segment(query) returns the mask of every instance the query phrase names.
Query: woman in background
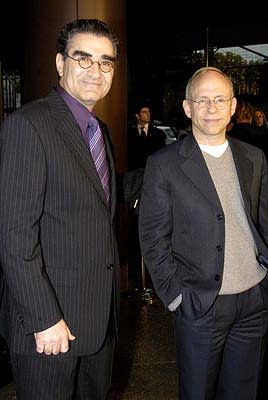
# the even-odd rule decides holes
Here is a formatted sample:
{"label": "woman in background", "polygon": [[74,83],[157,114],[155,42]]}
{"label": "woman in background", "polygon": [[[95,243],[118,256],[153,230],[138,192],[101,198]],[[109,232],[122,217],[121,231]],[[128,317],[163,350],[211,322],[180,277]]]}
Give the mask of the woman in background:
{"label": "woman in background", "polygon": [[254,112],[253,119],[252,123],[257,126],[261,128],[266,128],[264,129],[268,130],[268,123],[266,117],[264,113],[261,109],[256,109]]}

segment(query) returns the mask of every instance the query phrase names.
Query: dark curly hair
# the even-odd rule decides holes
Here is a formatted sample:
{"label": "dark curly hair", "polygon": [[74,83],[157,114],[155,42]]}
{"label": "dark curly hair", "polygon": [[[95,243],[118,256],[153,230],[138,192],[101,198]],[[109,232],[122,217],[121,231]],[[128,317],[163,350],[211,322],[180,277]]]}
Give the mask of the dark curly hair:
{"label": "dark curly hair", "polygon": [[73,36],[80,33],[89,33],[101,37],[105,37],[109,39],[112,43],[115,53],[116,60],[118,59],[119,53],[119,42],[115,34],[109,26],[104,22],[100,20],[96,19],[79,19],[74,21],[67,23],[61,30],[58,37],[56,47],[56,51],[64,56],[67,54]]}

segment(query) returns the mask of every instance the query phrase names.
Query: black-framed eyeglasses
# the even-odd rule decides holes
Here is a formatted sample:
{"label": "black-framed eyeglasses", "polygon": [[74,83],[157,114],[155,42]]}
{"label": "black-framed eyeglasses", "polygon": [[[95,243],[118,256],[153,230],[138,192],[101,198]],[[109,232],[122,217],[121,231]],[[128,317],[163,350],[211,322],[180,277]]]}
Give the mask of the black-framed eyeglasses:
{"label": "black-framed eyeglasses", "polygon": [[226,98],[223,96],[219,96],[213,99],[210,99],[206,97],[199,98],[198,100],[188,99],[186,100],[188,101],[196,103],[199,109],[201,110],[208,109],[212,103],[214,103],[217,110],[223,110],[227,108],[228,101],[229,102],[234,96],[229,97],[231,98]]}
{"label": "black-framed eyeglasses", "polygon": [[66,58],[67,57],[79,63],[79,66],[83,69],[89,69],[95,63],[97,63],[98,64],[101,71],[105,73],[109,73],[110,72],[115,68],[115,64],[114,62],[110,60],[106,60],[94,61],[89,57],[84,57],[74,58],[66,54]]}

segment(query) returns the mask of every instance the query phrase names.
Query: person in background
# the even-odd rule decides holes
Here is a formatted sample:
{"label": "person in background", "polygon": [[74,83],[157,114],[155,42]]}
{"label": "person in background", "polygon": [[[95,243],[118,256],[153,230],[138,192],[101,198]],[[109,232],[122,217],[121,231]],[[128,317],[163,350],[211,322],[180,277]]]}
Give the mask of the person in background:
{"label": "person in background", "polygon": [[231,119],[231,120],[228,126],[228,135],[232,135],[233,129],[237,139],[246,140],[249,144],[254,139],[252,139],[255,135],[256,130],[252,123],[253,121],[254,109],[250,102],[242,97],[237,97],[237,104],[235,112]]}
{"label": "person in background", "polygon": [[151,154],[165,146],[165,135],[163,131],[153,126],[151,119],[151,111],[149,105],[145,102],[139,104],[136,108],[134,113],[135,115],[135,122],[130,128],[128,134],[128,170],[131,171],[140,168],[144,168],[146,163],[147,157]]}
{"label": "person in background", "polygon": [[[141,256],[138,232],[138,219],[140,191],[142,186],[144,170],[148,156],[166,145],[166,141],[165,133],[161,130],[153,126],[151,119],[151,110],[147,101],[137,103],[134,113],[135,123],[129,127],[128,136],[128,169],[125,175],[125,193],[128,192],[126,198],[129,202],[128,246],[128,286],[130,290],[142,288],[143,284],[142,279],[142,260]],[[145,271],[146,280],[150,281],[149,275]]]}
{"label": "person in background", "polygon": [[81,19],[66,24],[59,33],[57,44],[56,66],[59,77],[58,85],[45,97],[22,107],[5,120],[1,128],[0,205],[0,257],[3,270],[1,316],[1,328],[9,346],[18,400],[82,399],[104,400],[110,384],[115,340],[117,328],[119,291],[119,263],[113,223],[115,210],[115,173],[110,135],[105,124],[95,116],[94,107],[110,91],[119,50],[117,37],[107,24],[97,19]]}
{"label": "person in background", "polygon": [[268,139],[267,130],[265,127],[261,127],[253,123],[254,119],[254,108],[249,101],[242,97],[237,98],[237,107],[232,119],[233,123],[232,129],[228,130],[228,135],[235,138],[246,142],[262,149],[268,161]]}
{"label": "person in background", "polygon": [[261,128],[265,128],[267,132],[268,128],[268,123],[265,116],[264,112],[260,109],[256,109],[254,112],[253,117],[253,124]]}
{"label": "person in background", "polygon": [[179,400],[256,400],[268,320],[268,284],[267,277],[268,255],[268,195],[267,166],[263,152],[259,149],[248,144],[226,136],[226,128],[237,106],[232,83],[227,75],[217,68],[205,67],[195,72],[188,82],[183,106],[186,114],[192,121],[192,133],[187,134],[185,138],[151,155],[147,160],[141,197],[139,224],[141,250],[157,292],[163,303],[173,314],[179,378]]}

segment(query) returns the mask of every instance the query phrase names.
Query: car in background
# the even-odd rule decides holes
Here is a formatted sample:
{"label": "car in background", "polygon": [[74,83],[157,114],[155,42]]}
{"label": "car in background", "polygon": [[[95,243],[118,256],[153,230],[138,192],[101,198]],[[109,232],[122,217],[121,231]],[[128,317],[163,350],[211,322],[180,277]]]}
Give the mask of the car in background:
{"label": "car in background", "polygon": [[178,136],[176,128],[171,126],[166,125],[161,122],[157,120],[154,120],[153,122],[153,126],[161,130],[165,133],[166,138],[165,141],[166,145],[170,144],[176,141]]}

